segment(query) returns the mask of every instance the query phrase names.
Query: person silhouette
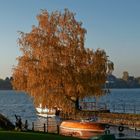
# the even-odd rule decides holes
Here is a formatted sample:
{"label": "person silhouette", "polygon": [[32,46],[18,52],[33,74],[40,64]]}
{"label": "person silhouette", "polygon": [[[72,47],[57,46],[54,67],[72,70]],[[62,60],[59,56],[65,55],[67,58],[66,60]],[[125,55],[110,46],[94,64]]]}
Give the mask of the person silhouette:
{"label": "person silhouette", "polygon": [[16,129],[21,130],[22,130],[22,121],[20,116],[17,116],[15,113],[16,123],[15,122]]}

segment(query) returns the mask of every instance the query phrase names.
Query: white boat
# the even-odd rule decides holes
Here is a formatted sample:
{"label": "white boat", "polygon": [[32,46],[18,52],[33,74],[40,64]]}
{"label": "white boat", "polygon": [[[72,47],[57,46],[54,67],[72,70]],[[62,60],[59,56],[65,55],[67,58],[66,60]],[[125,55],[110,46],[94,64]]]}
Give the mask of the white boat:
{"label": "white boat", "polygon": [[56,115],[56,110],[54,109],[43,108],[41,104],[40,103],[39,107],[36,107],[37,114],[38,116],[46,118],[47,117],[55,117],[56,116],[55,113]]}

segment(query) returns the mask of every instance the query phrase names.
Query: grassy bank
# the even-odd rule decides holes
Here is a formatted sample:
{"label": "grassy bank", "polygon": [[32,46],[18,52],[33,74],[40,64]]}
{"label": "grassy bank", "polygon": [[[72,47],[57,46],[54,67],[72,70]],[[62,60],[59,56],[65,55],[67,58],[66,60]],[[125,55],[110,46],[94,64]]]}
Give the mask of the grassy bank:
{"label": "grassy bank", "polygon": [[[39,133],[27,132],[23,132],[7,131],[0,131],[0,140],[81,140],[78,138],[70,137],[57,135],[53,134],[47,134]],[[119,140],[139,140],[137,139],[133,139],[130,138],[126,139],[116,139]],[[104,139],[107,140],[109,139]]]}
{"label": "grassy bank", "polygon": [[52,134],[47,134],[37,133],[27,132],[23,132],[7,131],[0,131],[0,140],[80,140],[77,138],[63,136]]}

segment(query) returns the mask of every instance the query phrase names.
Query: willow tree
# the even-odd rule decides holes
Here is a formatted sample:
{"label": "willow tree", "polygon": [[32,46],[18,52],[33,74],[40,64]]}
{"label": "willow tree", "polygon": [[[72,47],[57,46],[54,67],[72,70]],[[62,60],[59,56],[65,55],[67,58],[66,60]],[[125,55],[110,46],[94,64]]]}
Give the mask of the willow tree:
{"label": "willow tree", "polygon": [[66,9],[63,13],[57,11],[50,13],[43,9],[39,15],[37,15],[38,25],[32,27],[31,32],[27,33],[20,32],[20,36],[18,41],[22,55],[17,58],[18,64],[13,71],[13,86],[18,90],[22,90],[29,94],[33,97],[35,105],[37,106],[41,104],[45,107],[51,108],[56,107],[61,108],[65,112],[72,112],[78,109],[77,101],[88,96],[100,96],[106,93],[102,90],[102,87],[105,83],[108,71],[113,68],[109,65],[109,70],[108,67],[108,60],[105,51],[99,49],[95,51],[85,48],[84,45],[86,30],[82,26],[81,22],[76,21],[75,14]]}

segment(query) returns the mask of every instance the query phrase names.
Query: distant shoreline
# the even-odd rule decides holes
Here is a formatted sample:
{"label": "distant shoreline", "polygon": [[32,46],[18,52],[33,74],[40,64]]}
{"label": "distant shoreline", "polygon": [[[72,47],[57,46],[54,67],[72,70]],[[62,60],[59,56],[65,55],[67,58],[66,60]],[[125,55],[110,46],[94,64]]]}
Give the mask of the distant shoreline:
{"label": "distant shoreline", "polygon": [[[103,86],[104,89],[105,87],[111,89],[139,89],[140,87],[140,77],[127,76],[129,77],[126,79],[121,78],[117,78],[117,77],[111,74],[109,75],[108,76],[106,81],[108,82],[104,85]],[[12,81],[12,77],[8,78],[7,76],[5,79],[0,79],[0,90],[13,90],[13,87],[11,81]]]}

